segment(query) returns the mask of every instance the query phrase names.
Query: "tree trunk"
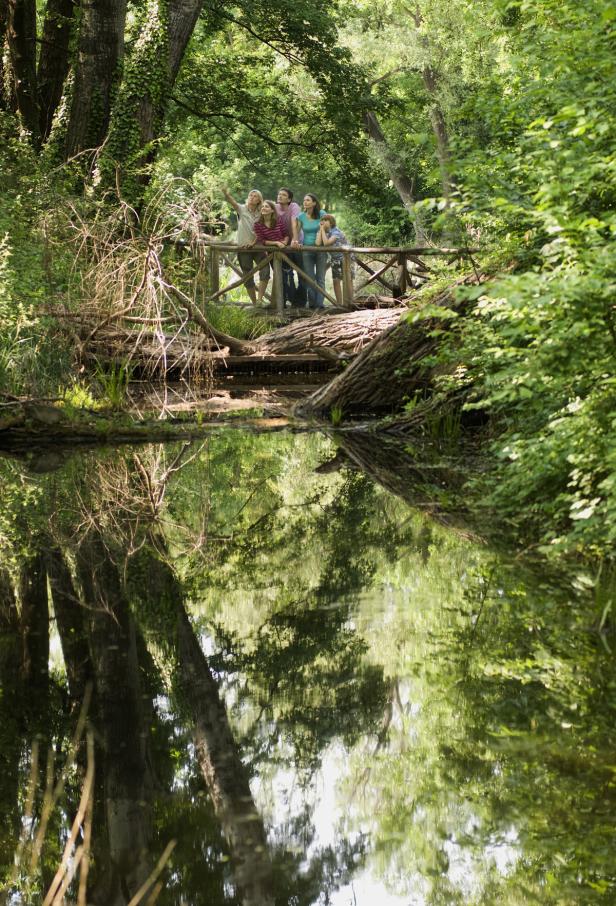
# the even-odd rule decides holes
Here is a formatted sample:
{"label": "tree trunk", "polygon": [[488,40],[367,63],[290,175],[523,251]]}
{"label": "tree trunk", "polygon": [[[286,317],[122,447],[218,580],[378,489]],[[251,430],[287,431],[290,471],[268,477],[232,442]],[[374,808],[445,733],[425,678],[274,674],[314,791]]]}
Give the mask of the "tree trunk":
{"label": "tree trunk", "polygon": [[170,0],[168,15],[168,41],[169,69],[171,84],[175,82],[187,45],[194,29],[203,5],[203,0]]}
{"label": "tree trunk", "polygon": [[35,688],[42,690],[47,690],[49,675],[48,669],[49,655],[49,616],[47,582],[44,555],[39,553],[21,565],[19,577],[19,597],[21,605],[22,669],[25,680]]}
{"label": "tree trunk", "polygon": [[126,9],[126,0],[83,0],[73,91],[65,147],[65,155],[67,159],[85,149],[98,147],[106,136],[114,94],[119,80],[119,73],[123,58]]}
{"label": "tree trunk", "polygon": [[[106,165],[131,161],[141,167],[153,158],[152,144],[161,134],[167,103],[189,40],[203,4],[203,0],[171,0],[168,4],[163,0],[149,0],[148,14],[128,63],[113,112],[106,151]],[[128,194],[139,194],[139,189],[147,180],[141,172],[137,176],[129,175],[126,184]]]}
{"label": "tree trunk", "polygon": [[103,765],[105,816],[108,834],[108,849],[113,878],[108,881],[107,888],[112,891],[125,890],[132,897],[147,879],[153,867],[150,852],[152,832],[151,781],[147,756],[148,729],[143,718],[142,693],[138,667],[135,626],[129,610],[118,571],[100,535],[93,533],[83,540],[77,551],[78,574],[85,600],[90,653],[94,671],[98,730],[103,742]]}
{"label": "tree trunk", "polygon": [[75,590],[70,572],[61,551],[53,549],[46,554],[46,564],[54,611],[66,669],[71,698],[78,703],[83,702],[87,684],[93,677],[84,619],[84,607]]}
{"label": "tree trunk", "polygon": [[447,128],[444,115],[438,99],[437,88],[437,77],[435,71],[429,66],[425,66],[422,72],[424,84],[432,99],[430,118],[437,145],[437,155],[439,162],[443,198],[449,203],[452,190],[451,153]]}
{"label": "tree trunk", "polygon": [[50,133],[54,114],[62,96],[65,80],[69,70],[69,45],[74,25],[75,0],[47,0],[41,43],[41,50],[38,68],[39,116],[39,125],[42,142],[46,141]]}
{"label": "tree trunk", "polygon": [[5,111],[10,109],[8,101],[7,82],[10,72],[5,65],[5,43],[7,39],[8,15],[8,0],[0,0],[0,109]]}
{"label": "tree trunk", "polygon": [[18,112],[23,126],[30,134],[33,145],[39,147],[40,141],[36,64],[36,0],[8,0],[7,34],[10,65],[11,65]]}
{"label": "tree trunk", "polygon": [[417,210],[414,186],[414,180],[409,177],[403,164],[396,152],[389,145],[374,111],[367,111],[364,118],[364,128],[372,143],[382,164],[389,176],[405,208],[411,217],[414,226],[415,238],[418,244],[422,245],[425,241],[425,234],[421,217]]}

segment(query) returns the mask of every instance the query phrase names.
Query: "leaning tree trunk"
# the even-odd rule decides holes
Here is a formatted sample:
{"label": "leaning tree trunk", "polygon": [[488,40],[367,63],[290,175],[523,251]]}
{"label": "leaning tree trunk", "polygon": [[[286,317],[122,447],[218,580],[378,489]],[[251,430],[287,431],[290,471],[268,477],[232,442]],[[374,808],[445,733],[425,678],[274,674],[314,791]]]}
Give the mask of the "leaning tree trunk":
{"label": "leaning tree trunk", "polygon": [[425,241],[425,233],[420,215],[416,206],[417,199],[415,195],[414,180],[410,178],[402,161],[397,153],[392,149],[387,140],[374,111],[367,111],[364,117],[364,126],[366,133],[370,139],[380,161],[390,178],[405,208],[411,217],[413,222],[416,241],[419,245],[423,245]]}
{"label": "leaning tree trunk", "polygon": [[[389,328],[374,339],[344,371],[297,406],[294,413],[301,417],[328,414],[334,409],[339,409],[345,416],[398,412],[403,409],[405,403],[417,393],[424,394],[432,389],[435,371],[431,363],[425,363],[437,348],[440,339],[432,335],[437,326],[443,327],[444,322],[428,319],[412,324],[406,320]],[[452,300],[451,290],[447,290],[431,302],[432,304],[454,309],[459,313],[463,313],[467,302]],[[457,284],[478,282],[474,275],[462,278]]]}
{"label": "leaning tree trunk", "polygon": [[295,414],[303,417],[330,413],[332,409],[339,409],[346,416],[398,411],[414,391],[424,388],[429,384],[428,370],[421,367],[421,360],[434,349],[434,341],[419,332],[416,326],[403,323],[391,327],[374,339],[346,369],[296,407]]}
{"label": "leaning tree trunk", "polygon": [[67,159],[85,149],[98,147],[106,136],[113,99],[116,90],[124,49],[124,31],[127,0],[84,0],[81,10],[81,20],[72,99],[66,137],[65,154]]}

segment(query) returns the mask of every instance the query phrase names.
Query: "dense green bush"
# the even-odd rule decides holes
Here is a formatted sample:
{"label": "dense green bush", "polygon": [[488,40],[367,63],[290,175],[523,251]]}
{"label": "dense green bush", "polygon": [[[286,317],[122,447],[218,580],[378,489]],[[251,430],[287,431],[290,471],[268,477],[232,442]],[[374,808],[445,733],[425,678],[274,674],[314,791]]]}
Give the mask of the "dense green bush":
{"label": "dense green bush", "polygon": [[508,53],[498,92],[492,84],[472,102],[492,129],[487,149],[471,148],[462,160],[463,207],[492,221],[492,233],[485,236],[494,247],[517,247],[509,263],[511,272],[494,281],[478,302],[475,315],[462,336],[463,355],[478,395],[474,404],[490,410],[500,431],[494,447],[497,464],[482,488],[489,504],[515,523],[526,541],[540,540],[546,549],[610,555],[616,534],[616,491],[615,374],[616,352],[614,254],[616,183],[616,31],[616,7],[608,2],[582,3],[531,0],[507,5],[503,40]]}

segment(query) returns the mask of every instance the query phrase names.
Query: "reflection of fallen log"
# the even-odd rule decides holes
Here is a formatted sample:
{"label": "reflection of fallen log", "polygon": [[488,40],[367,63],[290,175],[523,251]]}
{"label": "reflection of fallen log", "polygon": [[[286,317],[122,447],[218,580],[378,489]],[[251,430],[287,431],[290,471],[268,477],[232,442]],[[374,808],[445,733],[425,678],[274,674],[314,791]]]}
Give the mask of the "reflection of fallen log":
{"label": "reflection of fallen log", "polygon": [[[355,430],[336,434],[335,438],[338,448],[335,458],[317,468],[321,472],[349,468],[363,472],[389,492],[443,524],[456,528],[468,537],[478,538],[468,520],[468,514],[455,494],[461,490],[469,472],[469,460],[460,457],[459,450],[454,460],[443,456],[434,445],[424,443],[420,445],[416,438],[414,443],[379,432]],[[448,493],[443,496],[444,488]]]}

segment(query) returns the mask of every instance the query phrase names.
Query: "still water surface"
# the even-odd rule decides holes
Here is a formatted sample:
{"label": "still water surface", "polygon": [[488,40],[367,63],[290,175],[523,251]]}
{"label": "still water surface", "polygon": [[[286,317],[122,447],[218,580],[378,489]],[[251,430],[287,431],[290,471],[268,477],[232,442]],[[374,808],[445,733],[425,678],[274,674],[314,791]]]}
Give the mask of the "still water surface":
{"label": "still water surface", "polygon": [[[66,855],[66,902],[107,906],[157,902],[166,906],[287,906],[391,906],[616,903],[615,671],[609,636],[595,630],[605,606],[583,573],[557,583],[477,537],[454,510],[456,465],[364,438],[347,438],[340,447],[323,434],[262,434],[226,429],[203,442],[60,455],[35,453],[26,461],[0,459],[1,708],[0,850],[4,903],[40,904],[53,884],[71,826],[82,805]],[[86,702],[87,714],[74,759],[70,744]]]}

